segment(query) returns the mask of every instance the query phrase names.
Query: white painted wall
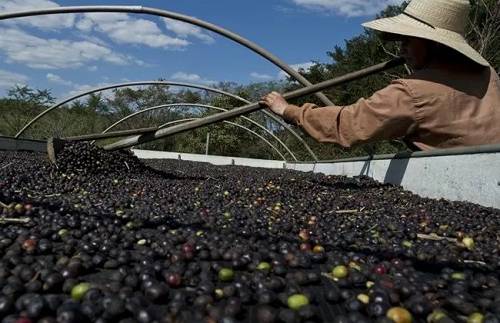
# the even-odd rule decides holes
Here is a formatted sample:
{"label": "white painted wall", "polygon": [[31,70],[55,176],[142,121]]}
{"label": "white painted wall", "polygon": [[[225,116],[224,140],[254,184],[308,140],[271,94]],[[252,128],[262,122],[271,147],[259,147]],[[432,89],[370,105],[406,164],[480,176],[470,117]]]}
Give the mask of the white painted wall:
{"label": "white painted wall", "polygon": [[193,154],[170,152],[166,152],[146,150],[139,150],[133,149],[134,154],[139,158],[146,159],[177,159],[189,161],[206,162],[216,165],[236,165],[253,167],[274,168],[286,168],[286,162],[284,161],[273,160],[255,159],[232,157],[209,155]]}
{"label": "white painted wall", "polygon": [[401,185],[406,189],[424,197],[437,198],[443,198],[456,201],[467,201],[490,207],[500,208],[500,153],[490,153],[398,159],[378,160],[351,162],[304,164],[286,163],[279,161],[229,157],[191,154],[185,154],[140,150],[132,150],[140,158],[156,158],[177,159],[206,162],[218,165],[238,165],[254,167],[275,168],[286,168],[301,171],[322,173],[328,175],[339,175],[352,176],[365,175],[381,182]]}
{"label": "white painted wall", "polygon": [[[438,198],[444,198],[456,201],[466,201],[500,209],[500,153],[494,154],[483,154],[448,156],[385,160],[376,160],[363,162],[321,163],[314,165],[299,165],[293,169],[305,170],[314,168],[314,172],[318,172],[330,175],[342,175],[351,176],[366,175],[380,182],[396,184],[423,197]],[[287,168],[293,168],[291,164]]]}

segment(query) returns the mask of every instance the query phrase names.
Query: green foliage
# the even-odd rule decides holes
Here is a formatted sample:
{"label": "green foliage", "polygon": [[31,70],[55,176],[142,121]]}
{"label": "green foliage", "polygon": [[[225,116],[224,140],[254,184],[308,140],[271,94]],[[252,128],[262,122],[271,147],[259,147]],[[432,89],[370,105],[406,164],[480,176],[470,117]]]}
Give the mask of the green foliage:
{"label": "green foliage", "polygon": [[471,45],[485,57],[495,69],[500,74],[500,1],[496,0],[471,0],[472,7],[473,9],[469,17],[469,23],[467,35],[467,39]]}
{"label": "green foliage", "polygon": [[55,99],[51,94],[50,90],[36,90],[32,89],[26,85],[16,85],[8,91],[8,98],[18,102],[22,102],[24,104],[30,104],[34,106],[47,106],[54,103]]}
{"label": "green foliage", "polygon": [[2,117],[2,121],[0,124],[0,134],[7,135],[15,135],[17,131],[21,129],[26,122],[42,111],[55,101],[55,99],[49,90],[35,90],[27,86],[22,86],[16,85],[8,91],[8,97],[0,99],[0,114]]}

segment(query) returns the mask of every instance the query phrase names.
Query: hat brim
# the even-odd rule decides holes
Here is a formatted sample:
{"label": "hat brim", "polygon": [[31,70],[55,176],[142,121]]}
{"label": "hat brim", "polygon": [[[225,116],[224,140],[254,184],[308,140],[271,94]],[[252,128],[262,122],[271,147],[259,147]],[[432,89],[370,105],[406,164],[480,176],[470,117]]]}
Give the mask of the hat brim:
{"label": "hat brim", "polygon": [[458,33],[444,29],[434,28],[424,23],[403,14],[394,17],[378,19],[368,22],[362,24],[364,27],[386,33],[408,36],[421,38],[431,40],[447,46],[459,52],[479,64],[485,66],[489,66],[488,61],[481,56],[478,52],[469,45],[463,36]]}

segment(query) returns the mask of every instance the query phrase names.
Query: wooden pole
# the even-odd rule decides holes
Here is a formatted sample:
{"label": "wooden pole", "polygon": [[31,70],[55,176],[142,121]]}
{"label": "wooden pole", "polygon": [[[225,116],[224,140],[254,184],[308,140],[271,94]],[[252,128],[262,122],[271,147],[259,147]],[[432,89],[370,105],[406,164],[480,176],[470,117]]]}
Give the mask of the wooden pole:
{"label": "wooden pole", "polygon": [[[256,102],[225,112],[219,113],[203,118],[166,128],[160,129],[156,131],[123,139],[103,147],[107,150],[114,150],[126,148],[160,139],[168,136],[187,131],[237,117],[246,114],[253,112],[262,108],[257,101]],[[287,93],[283,95],[285,99],[293,99],[316,93],[331,87],[343,84],[386,70],[403,64],[405,62],[401,57],[393,60],[378,64],[355,72],[349,73],[343,76],[298,89]]]}

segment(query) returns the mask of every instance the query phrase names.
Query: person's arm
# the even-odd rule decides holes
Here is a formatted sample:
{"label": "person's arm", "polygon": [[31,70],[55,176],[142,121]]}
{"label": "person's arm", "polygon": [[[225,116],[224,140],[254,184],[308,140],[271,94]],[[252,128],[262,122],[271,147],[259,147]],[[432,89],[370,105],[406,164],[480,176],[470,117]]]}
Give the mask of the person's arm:
{"label": "person's arm", "polygon": [[415,114],[415,104],[410,90],[403,80],[397,80],[367,99],[361,99],[351,106],[337,106],[319,107],[308,102],[300,107],[293,105],[287,105],[282,111],[282,115],[285,121],[300,126],[311,136],[320,142],[336,143],[345,147],[377,140],[394,139],[403,137],[410,133],[417,125]]}

